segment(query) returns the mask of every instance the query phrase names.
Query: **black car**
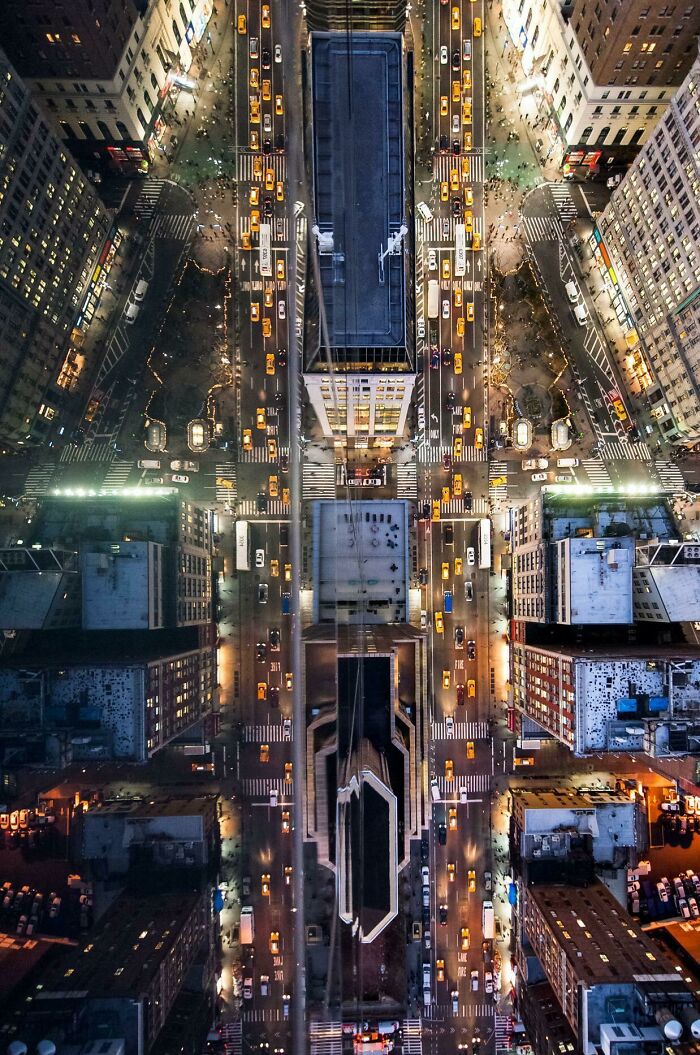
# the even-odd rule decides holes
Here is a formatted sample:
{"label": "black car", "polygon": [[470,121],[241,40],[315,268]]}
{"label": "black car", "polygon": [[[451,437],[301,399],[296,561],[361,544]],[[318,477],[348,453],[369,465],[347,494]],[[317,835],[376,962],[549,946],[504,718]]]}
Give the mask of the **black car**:
{"label": "black car", "polygon": [[268,695],[269,703],[271,708],[277,708],[279,705],[279,693],[280,691],[278,686],[271,686],[268,691]]}
{"label": "black car", "polygon": [[475,660],[476,656],[476,648],[474,640],[470,640],[467,644],[468,660]]}
{"label": "black car", "polygon": [[466,491],[464,495],[464,507],[467,512],[471,512],[473,507],[473,496],[471,491]]}
{"label": "black car", "polygon": [[275,140],[275,147],[276,151],[280,152],[284,151],[285,147],[285,138],[283,133],[278,133]]}
{"label": "black car", "polygon": [[455,217],[461,217],[462,213],[462,202],[460,198],[454,195],[451,202],[452,214]]}
{"label": "black car", "polygon": [[[419,571],[419,579],[420,585],[427,585],[428,581],[428,569],[425,567],[421,567]],[[430,508],[428,503],[428,515],[430,515]]]}
{"label": "black car", "polygon": [[437,348],[431,348],[430,369],[438,369],[440,364],[440,356],[439,352]]}
{"label": "black car", "polygon": [[454,631],[455,644],[457,648],[462,648],[464,643],[464,627],[457,625]]}
{"label": "black car", "polygon": [[458,71],[460,68],[460,54],[459,50],[454,50],[452,54],[452,69]]}
{"label": "black car", "polygon": [[453,525],[449,523],[445,525],[444,537],[446,545],[454,545],[454,529]]}
{"label": "black car", "polygon": [[256,504],[257,512],[262,513],[267,512],[267,494],[263,492],[259,492],[257,495]]}
{"label": "black car", "polygon": [[289,533],[288,524],[284,523],[280,525],[280,547],[288,547],[288,537]]}
{"label": "black car", "polygon": [[270,195],[266,195],[263,199],[263,213],[264,217],[268,218],[272,216],[273,212],[273,200]]}
{"label": "black car", "polygon": [[270,646],[273,651],[280,651],[280,632],[279,628],[270,628],[269,633],[269,638]]}
{"label": "black car", "polygon": [[273,401],[276,407],[280,407],[284,406],[285,398],[283,391],[276,391]]}
{"label": "black car", "polygon": [[444,903],[439,905],[439,921],[442,926],[446,926],[448,917],[448,905]]}
{"label": "black car", "polygon": [[445,346],[442,351],[442,365],[449,368],[452,364],[452,355],[451,348]]}
{"label": "black car", "polygon": [[456,397],[454,392],[448,392],[446,399],[446,406],[448,411],[453,411],[456,407]]}
{"label": "black car", "polygon": [[263,140],[263,155],[270,155],[272,152],[272,141],[269,137]]}
{"label": "black car", "polygon": [[445,823],[440,823],[438,826],[438,841],[440,845],[446,845],[447,833],[447,829]]}
{"label": "black car", "polygon": [[287,351],[284,347],[277,350],[277,364],[279,368],[283,368],[287,366]]}
{"label": "black car", "polygon": [[421,840],[421,859],[422,863],[426,863],[429,859],[429,840],[427,837],[423,836]]}
{"label": "black car", "polygon": [[259,662],[265,662],[267,657],[267,645],[263,642],[258,642],[256,646],[256,657]]}
{"label": "black car", "polygon": [[461,152],[461,142],[457,139],[452,140],[452,151],[455,156],[460,156]]}
{"label": "black car", "polygon": [[422,514],[421,519],[430,519],[431,515],[431,506],[430,502],[424,502],[422,508]]}
{"label": "black car", "polygon": [[289,470],[289,459],[287,454],[283,453],[280,457],[280,467],[282,472],[286,474]]}
{"label": "black car", "polygon": [[439,147],[441,151],[447,151],[449,148],[449,143],[448,136],[444,134],[440,135]]}
{"label": "black car", "polygon": [[262,49],[261,54],[261,60],[262,68],[268,70],[271,68],[271,55],[269,49]]}

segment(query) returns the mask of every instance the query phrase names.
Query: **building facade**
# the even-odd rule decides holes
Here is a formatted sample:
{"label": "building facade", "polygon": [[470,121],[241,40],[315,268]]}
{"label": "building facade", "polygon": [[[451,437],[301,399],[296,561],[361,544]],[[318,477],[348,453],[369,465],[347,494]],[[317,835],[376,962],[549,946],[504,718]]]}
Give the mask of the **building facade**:
{"label": "building facade", "polygon": [[700,546],[692,542],[667,542],[637,545],[633,584],[634,621],[649,622],[694,622],[700,620]]}
{"label": "building facade", "polygon": [[49,393],[75,336],[74,329],[81,305],[110,228],[111,220],[89,187],[75,161],[63,147],[51,121],[43,114],[4,53],[0,50],[0,444],[14,448],[43,442],[52,429],[56,411]]}
{"label": "building facade", "polygon": [[698,190],[700,186],[700,58],[696,61],[639,157],[612,197],[599,222],[600,233],[639,336],[644,393],[651,406],[651,414],[666,438],[682,444],[700,440],[700,207]]}
{"label": "building facade", "polygon": [[67,17],[47,0],[27,4],[19,0],[7,0],[0,25],[8,52],[40,101],[61,126],[66,142],[78,157],[93,160],[96,151],[107,156],[117,169],[142,168],[156,149],[162,126],[163,109],[170,92],[192,89],[187,75],[194,53],[213,11],[213,0],[154,0],[110,2],[103,0],[75,0]]}
{"label": "building facade", "polygon": [[502,8],[513,46],[519,50],[527,79],[522,89],[523,94],[536,93],[541,109],[548,109],[550,116],[544,138],[549,141],[543,150],[556,146],[566,158],[572,150],[581,154],[571,162],[592,165],[624,147],[634,148],[646,141],[693,61],[700,24],[700,10],[692,3],[668,4],[658,0],[638,0],[623,4],[616,0],[604,0],[592,6],[588,0],[574,0],[569,5],[559,0],[506,0]]}

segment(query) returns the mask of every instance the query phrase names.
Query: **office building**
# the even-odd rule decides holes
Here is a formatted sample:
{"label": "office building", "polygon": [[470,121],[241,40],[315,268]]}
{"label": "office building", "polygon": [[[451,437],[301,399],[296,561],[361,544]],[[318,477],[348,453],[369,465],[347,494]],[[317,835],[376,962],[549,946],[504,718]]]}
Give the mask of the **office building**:
{"label": "office building", "polygon": [[151,1050],[183,988],[195,985],[202,992],[213,992],[216,964],[210,891],[174,893],[166,890],[153,894],[121,895],[86,937],[80,939],[77,948],[55,948],[52,962],[36,971],[36,980],[24,998],[3,1009],[1,1021],[5,1040],[19,1039],[32,1046],[48,1036],[58,1036],[63,1045],[60,1050],[82,1051],[85,1044],[102,1038],[104,1049],[110,1055],[121,1050],[110,1045],[121,1040],[123,1055],[143,1055]]}
{"label": "office building", "polygon": [[[700,171],[697,144],[700,128],[700,59],[696,59],[650,139],[619,187],[615,191],[599,222],[599,232],[611,271],[615,274],[639,342],[638,354],[640,383],[651,406],[651,413],[666,439],[689,444],[700,439],[700,209],[699,199]],[[694,17],[700,19],[700,7],[693,5]]]}
{"label": "office building", "polygon": [[692,1040],[690,1022],[697,1019],[697,1006],[693,992],[654,942],[626,912],[602,883],[597,882],[585,888],[548,885],[520,886],[519,917],[518,971],[521,986],[541,980],[542,970],[576,1039],[578,1051],[602,1049],[607,1055],[622,1055],[632,1047],[649,1055],[661,1055],[669,1038]]}
{"label": "office building", "polygon": [[534,92],[539,112],[549,115],[539,149],[572,164],[589,167],[606,164],[610,158],[631,159],[636,148],[647,140],[695,58],[700,21],[700,9],[692,3],[669,4],[659,0],[634,0],[628,3],[606,0],[591,6],[590,0],[542,0],[506,0],[502,8],[513,48],[518,50],[526,76],[521,90],[525,99]]}
{"label": "office building", "polygon": [[700,621],[700,545],[692,542],[666,542],[637,545],[633,580],[634,621],[665,623]]}
{"label": "office building", "polygon": [[577,755],[606,751],[625,752],[644,751],[652,755],[683,754],[693,750],[700,721],[700,704],[695,687],[700,677],[700,655],[692,648],[646,650],[640,647],[608,648],[602,655],[570,648],[561,649],[528,645],[516,633],[512,648],[512,681],[514,706],[541,731],[541,735],[555,737]]}
{"label": "office building", "polygon": [[213,9],[213,0],[184,0],[176,5],[159,0],[74,0],[66,12],[48,0],[5,0],[0,17],[0,34],[10,57],[43,106],[61,126],[66,142],[77,157],[93,165],[97,153],[118,169],[143,170],[157,150],[171,93],[194,88],[186,74],[192,62],[192,50],[204,33]]}
{"label": "office building", "polygon": [[15,449],[45,442],[60,420],[60,390],[55,388],[65,359],[71,355],[83,337],[76,329],[80,310],[112,223],[68,151],[63,148],[53,122],[41,112],[27,85],[19,78],[4,52],[0,50],[0,444]]}
{"label": "office building", "polygon": [[[404,182],[408,167],[405,159],[401,36],[389,33],[341,33],[312,34],[314,170],[313,177],[315,223],[310,230],[304,311],[305,346],[304,383],[324,436],[346,441],[349,448],[390,446],[404,435],[415,378],[415,353],[412,318],[413,284],[411,277],[412,241],[406,218]],[[384,172],[382,181],[366,180],[369,172]]]}
{"label": "office building", "polygon": [[219,841],[219,834],[216,796],[180,797],[174,796],[147,799],[102,801],[94,804],[81,816],[81,860],[91,862],[96,874],[103,878],[128,872],[132,866],[170,868],[203,868],[215,857]]}
{"label": "office building", "polygon": [[36,549],[24,546],[15,546],[0,550],[0,628],[10,630],[60,629],[80,626],[80,580],[78,556],[74,551],[50,547]]}
{"label": "office building", "polygon": [[148,541],[121,541],[117,542],[91,542],[81,545],[82,597],[82,627],[88,630],[125,629],[142,630],[156,629],[165,626],[164,609],[164,581],[167,550],[164,546]]}
{"label": "office building", "polygon": [[306,18],[311,30],[347,32],[349,27],[353,33],[365,30],[377,32],[385,31],[402,32],[405,26],[407,14],[407,0],[359,0],[349,8],[339,0],[311,0],[306,6]]}

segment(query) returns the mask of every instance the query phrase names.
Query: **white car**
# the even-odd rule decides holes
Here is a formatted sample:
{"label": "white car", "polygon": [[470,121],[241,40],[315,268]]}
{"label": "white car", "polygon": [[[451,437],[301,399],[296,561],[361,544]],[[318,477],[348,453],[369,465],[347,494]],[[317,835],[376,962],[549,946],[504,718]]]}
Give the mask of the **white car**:
{"label": "white car", "polygon": [[255,568],[263,568],[265,565],[265,549],[256,549],[255,554]]}
{"label": "white car", "polygon": [[478,991],[479,987],[479,974],[477,970],[471,970],[471,991]]}
{"label": "white car", "polygon": [[278,303],[278,315],[279,319],[284,320],[286,317],[286,304],[285,300],[281,299]]}
{"label": "white car", "polygon": [[459,135],[461,130],[461,121],[460,114],[452,114],[452,135]]}
{"label": "white car", "polygon": [[272,131],[272,118],[269,113],[265,113],[263,117],[263,128],[264,132],[270,134]]}
{"label": "white car", "polygon": [[451,993],[451,1002],[452,1014],[456,1016],[459,1014],[459,995],[458,990],[453,990]]}
{"label": "white car", "polygon": [[425,338],[425,321],[423,317],[419,317],[417,321],[417,335],[419,339]]}
{"label": "white car", "polygon": [[534,482],[542,482],[547,480],[547,473],[535,473],[531,475],[531,480]]}
{"label": "white car", "polygon": [[484,989],[487,994],[493,994],[493,977],[491,972],[487,971],[484,976]]}
{"label": "white car", "polygon": [[446,730],[447,736],[454,736],[454,720],[453,716],[449,715],[446,718]]}
{"label": "white car", "polygon": [[429,888],[430,884],[430,875],[428,866],[424,865],[421,870],[422,884],[422,888]]}
{"label": "white car", "polygon": [[182,483],[184,484],[189,482],[189,476],[182,474],[172,474],[172,481],[176,483]]}
{"label": "white car", "polygon": [[466,551],[466,555],[467,561],[468,566],[474,566],[475,562],[475,551],[473,547],[467,547]]}
{"label": "white car", "polygon": [[438,265],[437,254],[436,249],[430,249],[428,252],[428,270],[437,270]]}
{"label": "white car", "polygon": [[450,304],[449,299],[443,299],[442,304],[442,315],[443,319],[449,319],[450,315]]}
{"label": "white car", "polygon": [[446,45],[442,45],[440,51],[440,64],[448,64],[448,49]]}
{"label": "white car", "polygon": [[659,897],[661,901],[665,903],[669,901],[669,897],[668,892],[664,883],[660,882],[656,884]]}
{"label": "white car", "polygon": [[274,61],[278,63],[282,62],[282,49],[280,44],[276,44],[274,48]]}

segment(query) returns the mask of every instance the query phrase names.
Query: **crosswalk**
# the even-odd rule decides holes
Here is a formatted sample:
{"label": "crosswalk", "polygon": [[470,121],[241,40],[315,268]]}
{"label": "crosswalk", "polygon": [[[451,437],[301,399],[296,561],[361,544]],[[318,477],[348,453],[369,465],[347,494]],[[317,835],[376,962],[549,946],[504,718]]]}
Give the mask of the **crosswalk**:
{"label": "crosswalk", "polygon": [[524,216],[522,221],[529,241],[532,243],[537,242],[560,241],[563,237],[563,229],[559,218],[552,216],[539,216]]}
{"label": "crosswalk", "polygon": [[269,800],[271,791],[275,790],[287,800],[293,799],[293,781],[289,782],[285,781],[281,775],[277,777],[266,777],[246,778],[241,781],[243,795],[250,799],[260,798]]}
{"label": "crosswalk", "polygon": [[415,459],[412,459],[408,462],[404,462],[398,463],[396,467],[397,487],[397,498],[402,499],[413,499],[417,498],[417,467]]}
{"label": "crosswalk", "polygon": [[[259,155],[252,152],[241,151],[237,157],[237,178],[239,182],[259,182],[253,174],[254,158]],[[271,168],[275,174],[275,180],[283,181],[286,177],[286,157],[282,154],[272,154],[263,159],[263,170]]]}
{"label": "crosswalk", "polygon": [[164,185],[166,181],[161,178],[148,176],[143,182],[137,199],[134,205],[134,213],[141,219],[149,219],[154,213]]}
{"label": "crosswalk", "polygon": [[405,1055],[422,1055],[422,1026],[421,1019],[404,1019],[402,1029],[402,1049]]}
{"label": "crosswalk", "polygon": [[236,462],[232,461],[215,464],[215,479],[231,481],[234,487],[229,487],[215,483],[216,493],[216,500],[228,504],[236,498]]}
{"label": "crosswalk", "polygon": [[108,442],[99,442],[95,443],[85,443],[81,445],[69,444],[61,450],[59,462],[67,464],[86,462],[112,461],[115,456],[113,446]]}
{"label": "crosswalk", "polygon": [[492,499],[507,500],[507,482],[494,485],[493,480],[507,479],[508,463],[499,461],[492,461],[489,466],[489,494]]}
{"label": "crosswalk", "polygon": [[[458,157],[443,153],[436,153],[433,157],[433,178],[440,182],[449,182],[451,170],[457,168],[460,173],[460,186],[483,182],[483,158],[481,152],[476,152]],[[461,173],[461,160],[463,156],[468,156],[470,161],[470,175],[468,180],[462,180]]]}
{"label": "crosswalk", "polygon": [[343,1047],[342,1021],[320,1022],[311,1020],[309,1024],[310,1055],[342,1055]]}
{"label": "crosswalk", "polygon": [[[418,445],[417,458],[418,462],[429,464],[441,462],[445,453],[452,454],[452,448],[447,446],[444,447],[434,446],[428,443],[422,443]],[[453,463],[457,465],[461,462],[487,461],[487,451],[483,448],[476,448],[472,445],[463,444],[463,456]]]}
{"label": "crosswalk", "polygon": [[302,497],[306,500],[329,498],[336,498],[336,474],[334,462],[314,464],[304,461],[302,468]]}
{"label": "crosswalk", "polygon": [[669,494],[676,495],[683,494],[686,490],[686,485],[681,471],[677,465],[670,461],[659,459],[655,459],[654,466],[664,491]]}
{"label": "crosswalk", "polygon": [[453,734],[448,734],[447,723],[443,720],[431,722],[431,740],[446,739],[471,740],[475,741],[488,739],[489,735],[488,723],[484,721],[455,721]]}
{"label": "crosswalk", "polygon": [[[268,498],[266,504],[266,510],[262,513],[258,511],[256,499],[242,499],[237,502],[237,507],[239,515],[245,519],[247,518],[252,519],[258,517],[265,519],[275,518],[276,519],[285,518],[289,516],[290,508],[288,504],[283,503],[281,499],[272,499]],[[218,500],[228,502],[232,501],[232,491],[228,490],[225,497]]]}
{"label": "crosswalk", "polygon": [[576,218],[578,211],[570,191],[568,184],[564,182],[556,182],[548,184],[548,189],[558,213],[561,217],[564,223],[568,223]]}
{"label": "crosswalk", "polygon": [[151,236],[163,240],[169,239],[184,242],[189,242],[195,230],[195,224],[194,217],[190,214],[159,214],[153,222],[150,231]]}
{"label": "crosswalk", "polygon": [[134,467],[134,462],[125,460],[115,460],[111,465],[102,483],[102,487],[106,489],[119,488],[125,486],[130,475]]}
{"label": "crosswalk", "polygon": [[487,773],[479,773],[461,774],[457,773],[453,780],[448,781],[442,776],[437,776],[441,795],[441,801],[454,801],[459,798],[459,788],[466,787],[467,793],[482,793],[489,790],[491,782],[491,775]]}
{"label": "crosswalk", "polygon": [[599,450],[601,458],[605,461],[624,460],[637,460],[645,463],[651,461],[651,453],[647,444],[643,442],[631,443],[620,440],[612,440],[605,437],[599,443]]}
{"label": "crosswalk", "polygon": [[510,1016],[496,1014],[495,1019],[494,1028],[496,1052],[500,1052],[510,1050],[513,1030]]}
{"label": "crosswalk", "polygon": [[290,738],[283,735],[283,726],[281,722],[279,724],[271,725],[249,725],[244,727],[243,732],[243,738],[244,742],[268,743],[281,742]]}
{"label": "crosswalk", "polygon": [[267,1008],[249,1009],[243,1011],[243,1020],[246,1024],[251,1023],[270,1023],[282,1021],[283,1019],[282,1010],[278,1007],[265,1007]]}
{"label": "crosswalk", "polygon": [[29,472],[26,479],[23,493],[25,497],[36,497],[44,495],[48,492],[57,468],[56,464],[50,463],[46,463],[41,465],[33,467]]}
{"label": "crosswalk", "polygon": [[[493,1003],[468,1002],[470,1003],[459,1003],[459,1015],[470,1019],[481,1018],[493,1018],[495,1013],[495,1007]],[[451,1004],[445,1004],[437,1003],[431,1005],[426,1010],[426,1018],[442,1020],[453,1017]]]}
{"label": "crosswalk", "polygon": [[221,1032],[223,1043],[224,1055],[242,1055],[242,1025],[240,1021],[224,1023],[221,1028]]}
{"label": "crosswalk", "polygon": [[[289,230],[287,215],[275,218],[274,224],[270,221],[265,220],[264,222],[270,222],[272,227],[272,239],[274,243],[282,243],[286,245],[289,240]],[[250,217],[241,213],[238,218],[239,230],[239,234],[250,233]]]}
{"label": "crosswalk", "polygon": [[582,460],[582,465],[590,482],[595,485],[604,488],[611,488],[612,482],[608,469],[601,459],[595,458]]}

